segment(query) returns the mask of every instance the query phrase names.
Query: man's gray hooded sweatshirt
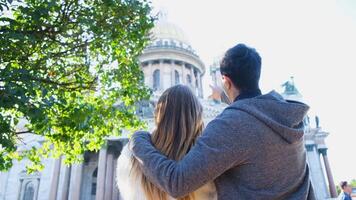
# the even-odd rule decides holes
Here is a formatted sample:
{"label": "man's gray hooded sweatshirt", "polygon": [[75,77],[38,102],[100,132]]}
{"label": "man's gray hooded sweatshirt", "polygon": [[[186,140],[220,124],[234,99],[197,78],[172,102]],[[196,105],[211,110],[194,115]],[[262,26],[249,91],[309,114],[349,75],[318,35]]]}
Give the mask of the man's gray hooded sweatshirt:
{"label": "man's gray hooded sweatshirt", "polygon": [[309,108],[304,104],[296,102],[287,102],[277,93],[273,91],[268,94],[236,101],[228,107],[215,119],[209,123],[196,143],[184,158],[179,161],[170,160],[155,149],[150,140],[150,135],[146,132],[139,132],[135,133],[132,140],[131,147],[136,158],[141,161],[143,172],[152,182],[173,197],[181,197],[197,189],[210,181],[214,180],[219,200],[230,200],[234,199],[249,200],[289,199],[298,200],[315,199],[309,176],[309,171],[306,161],[306,155],[303,142],[303,120]]}

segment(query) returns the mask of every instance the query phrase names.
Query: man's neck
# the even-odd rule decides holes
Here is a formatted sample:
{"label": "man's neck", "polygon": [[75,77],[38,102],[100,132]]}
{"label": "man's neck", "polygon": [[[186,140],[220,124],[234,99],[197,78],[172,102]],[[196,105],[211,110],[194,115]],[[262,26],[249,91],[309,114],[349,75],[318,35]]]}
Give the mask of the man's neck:
{"label": "man's neck", "polygon": [[261,95],[262,94],[260,89],[255,89],[251,90],[245,90],[241,91],[239,95],[238,94],[234,101],[236,101],[244,99],[253,98]]}

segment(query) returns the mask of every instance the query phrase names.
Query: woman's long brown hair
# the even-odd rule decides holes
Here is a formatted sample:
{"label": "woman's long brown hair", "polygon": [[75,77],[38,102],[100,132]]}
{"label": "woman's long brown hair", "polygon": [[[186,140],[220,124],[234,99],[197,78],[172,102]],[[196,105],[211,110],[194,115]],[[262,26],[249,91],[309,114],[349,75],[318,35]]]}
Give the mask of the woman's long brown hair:
{"label": "woman's long brown hair", "polygon": [[[202,107],[197,98],[188,87],[181,85],[176,85],[166,90],[162,95],[158,101],[155,112],[155,121],[156,127],[151,136],[153,145],[163,154],[167,156],[170,159],[180,161],[188,152],[195,142],[197,137],[201,134],[203,128],[202,111]],[[143,174],[140,168],[137,160],[133,158],[132,174],[140,181],[146,196],[148,200],[167,200],[168,198],[166,193],[158,188],[147,179]],[[184,197],[178,200],[194,200],[194,192]]]}

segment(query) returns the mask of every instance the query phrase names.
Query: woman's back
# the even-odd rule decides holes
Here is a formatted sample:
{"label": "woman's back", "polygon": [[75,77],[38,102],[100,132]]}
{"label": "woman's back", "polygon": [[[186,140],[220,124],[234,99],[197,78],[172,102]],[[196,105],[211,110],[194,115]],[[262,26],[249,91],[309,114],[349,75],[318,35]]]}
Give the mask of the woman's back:
{"label": "woman's back", "polygon": [[[138,177],[135,177],[131,172],[132,166],[132,160],[133,156],[127,145],[125,145],[118,159],[117,164],[117,169],[116,182],[120,192],[120,195],[123,200],[147,200],[145,193],[142,187],[141,182]],[[217,195],[215,186],[213,182],[210,182],[205,185],[194,192],[195,200],[217,200]],[[166,200],[174,200],[174,198],[167,195],[168,199]]]}

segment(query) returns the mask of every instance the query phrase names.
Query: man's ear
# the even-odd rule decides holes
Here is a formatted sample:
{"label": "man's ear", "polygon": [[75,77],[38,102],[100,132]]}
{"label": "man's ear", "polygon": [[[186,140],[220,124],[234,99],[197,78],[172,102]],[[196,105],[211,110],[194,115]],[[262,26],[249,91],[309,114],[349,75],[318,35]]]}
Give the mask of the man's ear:
{"label": "man's ear", "polygon": [[231,79],[227,76],[223,75],[222,76],[222,80],[223,84],[226,88],[227,89],[231,89],[232,83]]}

